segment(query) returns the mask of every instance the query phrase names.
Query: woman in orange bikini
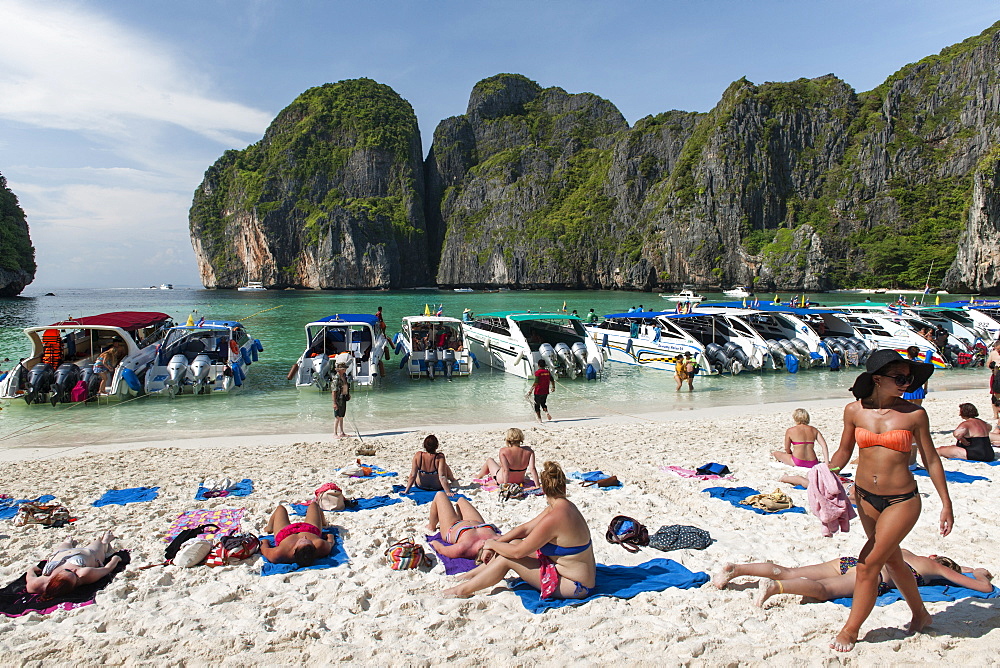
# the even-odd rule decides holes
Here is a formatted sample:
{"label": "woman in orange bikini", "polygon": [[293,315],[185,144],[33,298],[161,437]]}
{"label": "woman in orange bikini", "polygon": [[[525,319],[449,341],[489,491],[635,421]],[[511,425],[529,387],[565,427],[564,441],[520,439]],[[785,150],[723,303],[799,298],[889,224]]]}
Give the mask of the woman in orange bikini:
{"label": "woman in orange bikini", "polygon": [[858,376],[851,391],[858,400],[848,405],[844,412],[844,428],[839,448],[830,460],[830,469],[836,473],[849,462],[857,444],[859,451],[855,490],[858,513],[868,539],[858,558],[853,606],[847,621],[830,646],[843,653],[852,650],[858,638],[861,626],[873,609],[878,590],[880,571],[884,566],[911,609],[912,618],[908,626],[909,632],[919,632],[932,622],[922,601],[914,578],[904,560],[900,544],[918,520],[922,504],[913,475],[909,468],[910,451],[915,442],[942,504],[940,519],[940,535],[947,536],[953,528],[952,505],[940,460],[931,440],[928,417],[922,408],[902,399],[900,395],[923,385],[934,371],[932,365],[905,359],[893,350],[877,350],[868,357],[865,372]]}

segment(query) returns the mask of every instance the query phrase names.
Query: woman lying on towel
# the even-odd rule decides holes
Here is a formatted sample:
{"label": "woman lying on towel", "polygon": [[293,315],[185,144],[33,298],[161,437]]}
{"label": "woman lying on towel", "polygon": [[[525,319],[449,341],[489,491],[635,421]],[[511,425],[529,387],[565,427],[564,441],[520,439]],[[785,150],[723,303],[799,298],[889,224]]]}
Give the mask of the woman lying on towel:
{"label": "woman lying on towel", "polygon": [[498,461],[492,458],[488,459],[476,477],[480,479],[489,476],[494,477],[497,483],[502,484],[509,482],[523,484],[527,476],[529,469],[532,475],[531,480],[537,483],[538,479],[535,460],[535,455],[532,449],[523,445],[524,437],[523,432],[517,428],[509,428],[506,433],[506,447],[501,448],[498,455]]}
{"label": "woman lying on towel", "polygon": [[431,545],[438,553],[450,558],[461,558],[470,559],[477,558],[486,540],[499,537],[501,532],[495,525],[488,523],[466,498],[460,498],[454,507],[445,492],[438,492],[431,504],[429,522],[425,531],[432,533],[440,529],[442,539],[452,545],[445,545],[438,541],[431,541]]}
{"label": "woman lying on towel", "polygon": [[279,504],[271,516],[266,527],[267,532],[275,531],[273,546],[269,540],[262,540],[260,550],[264,557],[272,563],[295,563],[303,568],[313,565],[317,559],[328,556],[332,552],[333,536],[323,539],[322,530],[325,524],[323,512],[315,501],[311,501],[307,508],[305,521],[292,523],[284,506]]}
{"label": "woman lying on towel", "polygon": [[81,585],[94,583],[112,572],[121,560],[118,556],[107,557],[113,537],[112,531],[107,531],[99,538],[86,547],[78,548],[76,539],[69,537],[57,546],[52,554],[47,557],[43,568],[33,567],[26,572],[26,589],[29,593],[38,594],[42,600],[50,600],[64,597]]}
{"label": "woman lying on towel", "polygon": [[446,494],[451,495],[450,483],[457,483],[457,479],[445,460],[445,454],[437,452],[439,444],[437,437],[432,434],[426,437],[423,442],[424,451],[419,451],[414,454],[411,465],[411,469],[404,493],[408,493],[414,484],[420,489],[430,491],[443,490]]}
{"label": "woman lying on towel", "polygon": [[540,590],[542,598],[580,599],[589,595],[596,586],[596,565],[589,527],[577,507],[566,498],[566,478],[558,463],[546,461],[540,479],[542,489],[547,499],[547,508],[537,517],[497,538],[484,541],[482,559],[486,562],[460,577],[466,581],[442,593],[447,596],[466,596],[497,584],[512,570],[533,587]]}
{"label": "woman lying on towel", "polygon": [[[794,594],[822,601],[838,598],[852,598],[855,590],[857,558],[846,556],[823,563],[795,568],[786,568],[772,563],[726,564],[720,573],[713,578],[713,585],[723,590],[734,577],[745,576],[766,578],[760,587],[756,602],[759,607],[774,594]],[[952,584],[985,593],[992,592],[992,574],[985,569],[977,568],[965,571],[952,560],[944,556],[932,555],[922,558],[903,548],[902,555],[919,587],[937,580],[945,580]],[[896,586],[886,568],[879,573],[878,595],[882,595]]]}

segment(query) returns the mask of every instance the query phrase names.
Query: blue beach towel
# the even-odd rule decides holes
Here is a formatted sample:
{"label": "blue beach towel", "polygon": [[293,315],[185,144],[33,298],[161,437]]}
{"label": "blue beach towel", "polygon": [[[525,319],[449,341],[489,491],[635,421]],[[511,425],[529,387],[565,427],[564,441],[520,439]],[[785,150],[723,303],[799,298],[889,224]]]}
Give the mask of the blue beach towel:
{"label": "blue beach towel", "polygon": [[[979,480],[989,480],[989,478],[983,476],[967,474],[962,472],[956,471],[945,470],[945,477],[948,482],[957,483],[970,483]],[[920,468],[912,471],[915,476],[929,477],[929,473],[926,469]]]}
{"label": "blue beach towel", "polygon": [[[585,482],[595,482],[610,477],[610,476],[599,470],[584,473],[576,472],[572,472],[566,476],[570,479]],[[618,485],[602,487],[593,486],[597,489],[603,490],[618,489],[624,487],[620,480]]]}
{"label": "blue beach towel", "polygon": [[[370,498],[360,498],[354,499],[356,505],[352,507],[345,507],[344,510],[338,512],[354,512],[379,508],[403,502],[401,498],[393,498],[387,495],[383,495]],[[304,516],[307,510],[308,504],[291,504],[294,515]]]}
{"label": "blue beach towel", "polygon": [[[417,505],[424,505],[431,502],[438,491],[425,490],[414,487],[406,494],[402,493],[405,488],[403,485],[393,485],[392,492],[399,494],[401,497],[413,499]],[[454,503],[460,498],[468,499],[470,498],[462,494],[454,494],[448,498]]]}
{"label": "blue beach towel", "polygon": [[753,488],[745,487],[710,487],[702,490],[704,492],[709,493],[712,498],[717,498],[728,502],[735,507],[746,510],[749,510],[762,515],[774,515],[786,513],[805,513],[805,509],[799,506],[773,512],[769,512],[747,505],[742,505],[740,502],[750,496],[761,493]]}
{"label": "blue beach towel", "polygon": [[15,517],[19,508],[22,504],[30,502],[35,503],[45,503],[56,498],[54,495],[44,495],[34,499],[21,499],[17,500],[9,499],[4,499],[0,500],[0,520],[5,519],[10,519]]}
{"label": "blue beach towel", "polygon": [[[990,594],[959,586],[948,584],[946,585],[932,585],[919,587],[920,596],[926,602],[949,602],[964,598],[974,598],[991,599],[1000,598],[1000,590],[995,586]],[[898,590],[893,589],[876,598],[876,606],[885,606],[904,599]],[[853,598],[839,598],[828,601],[848,607],[852,606]]]}
{"label": "blue beach towel", "polygon": [[[229,493],[224,497],[209,497],[212,498],[226,498],[234,496],[246,496],[254,491],[253,483],[251,479],[244,479],[240,482],[235,484],[228,489]],[[197,500],[206,500],[205,494],[211,490],[200,485],[194,498]]]}
{"label": "blue beach towel", "polygon": [[129,503],[150,501],[158,497],[158,491],[159,487],[138,487],[118,490],[109,490],[101,497],[91,504],[95,507],[100,507],[108,505],[125,505]]}
{"label": "blue beach towel", "polygon": [[[324,533],[333,535],[334,541],[330,555],[316,560],[313,565],[306,567],[301,567],[294,563],[288,564],[277,564],[270,562],[261,554],[262,560],[261,576],[266,576],[278,574],[285,574],[300,570],[326,569],[349,563],[349,558],[343,545],[343,540],[336,527],[325,529]],[[259,536],[262,541],[266,539],[273,544],[274,535]]]}
{"label": "blue beach towel", "polygon": [[610,597],[629,599],[643,592],[662,591],[671,587],[684,589],[700,587],[710,579],[705,572],[692,572],[678,562],[664,558],[658,558],[633,566],[598,564],[596,568],[596,587],[588,597],[583,599],[539,599],[540,592],[519,578],[511,587],[526,609],[533,613],[538,614],[554,608],[580,605],[599,597]]}

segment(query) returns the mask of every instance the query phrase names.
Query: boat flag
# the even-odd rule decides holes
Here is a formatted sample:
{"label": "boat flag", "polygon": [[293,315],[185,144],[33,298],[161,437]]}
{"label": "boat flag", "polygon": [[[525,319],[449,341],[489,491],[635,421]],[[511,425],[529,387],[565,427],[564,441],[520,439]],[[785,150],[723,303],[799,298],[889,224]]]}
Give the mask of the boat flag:
{"label": "boat flag", "polygon": [[437,316],[442,316],[443,314],[443,304],[440,304],[437,309],[437,310],[435,314]]}
{"label": "boat flag", "polygon": [[424,316],[430,316],[431,314],[431,312],[428,304],[425,304]]}
{"label": "boat flag", "polygon": [[759,300],[756,296],[753,302],[753,307],[755,308],[759,308],[760,305]]}
{"label": "boat flag", "polygon": [[562,311],[565,312],[567,311],[567,302],[564,300],[562,307]]}
{"label": "boat flag", "polygon": [[197,324],[199,327],[203,326],[205,322],[205,320],[204,316],[202,316]]}
{"label": "boat flag", "polygon": [[940,295],[936,295],[935,298],[935,305],[939,305],[940,303]]}
{"label": "boat flag", "polygon": [[189,316],[186,323],[187,326],[194,326],[193,311]]}

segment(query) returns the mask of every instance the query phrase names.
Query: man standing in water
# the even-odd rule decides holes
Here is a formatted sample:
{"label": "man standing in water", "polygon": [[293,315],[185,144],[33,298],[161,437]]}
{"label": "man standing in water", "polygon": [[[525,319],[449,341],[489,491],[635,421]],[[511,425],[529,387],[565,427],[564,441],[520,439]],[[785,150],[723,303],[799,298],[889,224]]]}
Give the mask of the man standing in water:
{"label": "man standing in water", "polygon": [[346,363],[341,362],[336,365],[337,374],[333,384],[333,399],[335,420],[334,435],[337,439],[347,436],[343,426],[343,422],[346,415],[347,403],[350,398],[350,382],[346,375],[347,367]]}
{"label": "man standing in water", "polygon": [[537,421],[541,424],[541,411],[544,410],[549,421],[553,420],[547,408],[547,397],[555,388],[555,382],[551,373],[547,368],[547,363],[543,358],[538,361],[538,368],[535,373],[535,379],[532,389],[534,401],[534,409]]}

